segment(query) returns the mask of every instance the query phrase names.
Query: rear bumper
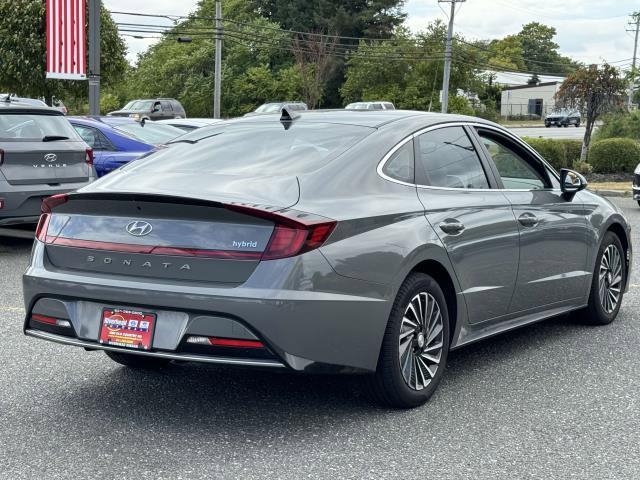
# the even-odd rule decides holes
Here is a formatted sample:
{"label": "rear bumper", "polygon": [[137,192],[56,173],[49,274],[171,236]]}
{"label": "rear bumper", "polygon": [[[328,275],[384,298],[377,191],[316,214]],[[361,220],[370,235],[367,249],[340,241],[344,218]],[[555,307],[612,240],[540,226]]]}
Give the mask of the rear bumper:
{"label": "rear bumper", "polygon": [[95,180],[92,176],[88,182],[63,184],[58,186],[36,185],[11,185],[5,179],[0,179],[0,197],[4,202],[4,206],[0,211],[0,225],[8,225],[30,223],[37,223],[41,210],[41,204],[43,199],[52,195],[71,192],[83,187]]}
{"label": "rear bumper", "polygon": [[[103,307],[135,308],[155,312],[158,316],[151,352],[145,354],[186,359],[180,349],[188,335],[227,336],[219,333],[229,321],[238,324],[264,343],[273,354],[272,362],[300,371],[332,371],[341,372],[374,371],[391,306],[391,289],[386,286],[343,277],[335,273],[320,252],[314,251],[292,258],[261,262],[246,283],[236,287],[217,287],[195,282],[178,284],[154,282],[144,278],[94,274],[57,270],[48,263],[43,244],[36,240],[32,262],[22,279],[26,310],[25,333],[40,338],[89,348],[108,349],[98,343],[100,316]],[[28,322],[35,305],[41,305],[40,299],[51,299],[50,305],[56,304],[65,306],[36,312],[70,320],[74,328],[74,337],[53,337],[34,331]],[[244,358],[228,358],[223,363],[214,356],[198,355],[187,360],[217,363],[246,364]],[[260,366],[272,366],[261,361]]]}
{"label": "rear bumper", "polygon": [[[278,361],[263,359],[233,358],[179,353],[157,352],[151,352],[135,350],[127,350],[126,353],[145,356],[179,361],[209,363],[224,365],[230,365],[254,367],[287,368],[284,364]],[[24,334],[37,338],[61,344],[82,347],[89,349],[123,352],[121,348],[112,347],[101,345],[97,343],[55,334],[34,329],[26,329]]]}

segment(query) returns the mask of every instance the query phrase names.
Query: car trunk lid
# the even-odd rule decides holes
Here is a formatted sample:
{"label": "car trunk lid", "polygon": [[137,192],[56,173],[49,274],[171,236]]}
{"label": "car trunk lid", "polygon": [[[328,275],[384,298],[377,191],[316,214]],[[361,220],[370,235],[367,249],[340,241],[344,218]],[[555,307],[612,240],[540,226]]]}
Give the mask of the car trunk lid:
{"label": "car trunk lid", "polygon": [[6,179],[9,184],[16,185],[45,184],[53,185],[84,182],[89,179],[92,167],[87,163],[87,148],[84,143],[75,141],[62,141],[42,142],[30,141],[28,142],[5,142],[2,147],[3,151],[0,171]]}

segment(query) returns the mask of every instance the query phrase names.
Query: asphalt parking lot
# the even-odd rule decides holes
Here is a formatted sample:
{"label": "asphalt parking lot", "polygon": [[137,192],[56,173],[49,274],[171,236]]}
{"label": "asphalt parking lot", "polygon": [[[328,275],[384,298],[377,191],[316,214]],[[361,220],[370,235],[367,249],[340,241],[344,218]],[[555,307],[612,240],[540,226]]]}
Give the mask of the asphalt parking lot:
{"label": "asphalt parking lot", "polygon": [[[259,478],[282,479],[324,478],[343,479],[437,478],[442,479],[596,479],[640,479],[640,316],[634,311],[640,304],[639,236],[636,228],[633,239],[636,253],[630,288],[617,321],[606,327],[586,327],[565,316],[526,328],[453,352],[444,380],[431,401],[422,408],[410,411],[381,410],[360,393],[362,379],[350,377],[309,376],[193,365],[177,365],[157,373],[134,373],[113,363],[101,353],[39,341],[22,335],[23,312],[20,277],[28,261],[31,241],[0,237],[0,320],[3,324],[0,352],[0,479],[134,478],[139,479]],[[625,210],[632,224],[640,226],[640,207],[629,199],[615,199]]]}

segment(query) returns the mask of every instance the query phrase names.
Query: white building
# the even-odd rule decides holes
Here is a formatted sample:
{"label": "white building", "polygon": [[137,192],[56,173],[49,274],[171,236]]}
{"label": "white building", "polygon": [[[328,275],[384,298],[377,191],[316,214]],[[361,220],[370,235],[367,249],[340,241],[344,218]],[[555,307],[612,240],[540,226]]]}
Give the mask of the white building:
{"label": "white building", "polygon": [[553,110],[555,106],[555,95],[563,81],[552,81],[538,84],[539,85],[528,85],[510,86],[503,88],[501,95],[501,104],[500,113],[503,118],[529,119],[538,119],[545,116]]}

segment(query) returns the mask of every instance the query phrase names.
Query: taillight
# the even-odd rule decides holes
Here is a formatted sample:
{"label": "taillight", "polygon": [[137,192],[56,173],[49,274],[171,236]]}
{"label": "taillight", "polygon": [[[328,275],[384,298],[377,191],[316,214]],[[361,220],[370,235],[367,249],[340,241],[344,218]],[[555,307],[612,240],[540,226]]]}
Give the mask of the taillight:
{"label": "taillight", "polygon": [[264,348],[264,344],[262,342],[255,340],[251,340],[226,338],[199,336],[191,336],[187,338],[186,342],[190,344],[209,346],[241,348]]}
{"label": "taillight", "polygon": [[337,222],[323,217],[319,217],[301,212],[286,211],[272,212],[242,205],[226,205],[227,209],[252,216],[269,220],[275,223],[273,232],[261,259],[266,260],[280,259],[295,256],[313,250],[324,244],[335,228]]}
{"label": "taillight", "polygon": [[44,214],[48,214],[52,212],[53,208],[66,203],[69,198],[69,194],[57,194],[44,199],[41,206],[41,212]]}
{"label": "taillight", "polygon": [[41,215],[37,226],[35,235],[37,239],[43,242],[46,240],[47,231],[52,211],[54,208],[67,202],[69,197],[69,194],[58,194],[45,198],[41,205]]}
{"label": "taillight", "polygon": [[90,148],[88,148],[87,147],[86,152],[85,160],[87,164],[88,165],[92,166],[93,165],[94,157],[93,150]]}

